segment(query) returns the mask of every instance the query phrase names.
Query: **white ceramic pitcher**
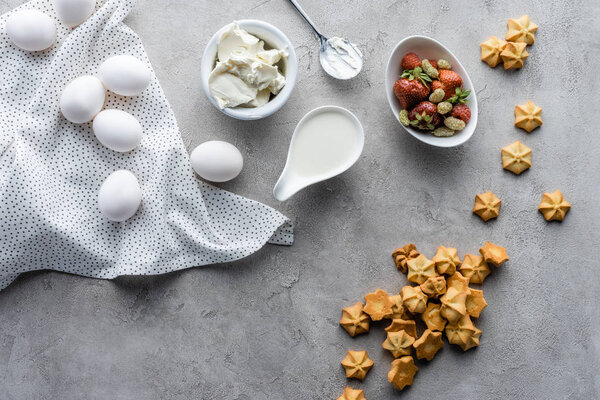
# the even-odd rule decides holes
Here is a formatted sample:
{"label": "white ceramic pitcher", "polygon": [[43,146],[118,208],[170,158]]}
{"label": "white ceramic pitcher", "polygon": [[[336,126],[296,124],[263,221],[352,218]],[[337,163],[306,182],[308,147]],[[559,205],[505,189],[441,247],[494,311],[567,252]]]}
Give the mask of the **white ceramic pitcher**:
{"label": "white ceramic pitcher", "polygon": [[[333,177],[340,174],[350,168],[357,160],[362,152],[364,145],[364,129],[356,116],[345,108],[334,106],[323,106],[312,110],[303,117],[297,125],[291,140],[285,167],[273,190],[273,194],[276,199],[282,201],[286,200],[302,189],[310,185]],[[321,140],[315,133],[317,128],[323,128]],[[327,119],[328,115],[335,119]],[[330,124],[337,122],[335,126]]]}

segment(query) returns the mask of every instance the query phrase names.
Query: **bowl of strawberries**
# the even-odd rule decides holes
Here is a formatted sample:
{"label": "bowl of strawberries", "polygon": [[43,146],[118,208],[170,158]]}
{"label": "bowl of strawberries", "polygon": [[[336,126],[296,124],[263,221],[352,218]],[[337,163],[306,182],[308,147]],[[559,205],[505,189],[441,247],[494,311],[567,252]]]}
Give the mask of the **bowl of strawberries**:
{"label": "bowl of strawberries", "polygon": [[453,147],[463,144],[473,135],[477,122],[477,99],[472,83],[466,71],[458,60],[447,48],[437,41],[425,36],[410,36],[399,42],[394,49],[388,61],[385,84],[387,99],[396,118],[406,131],[416,138],[428,144],[439,147]]}

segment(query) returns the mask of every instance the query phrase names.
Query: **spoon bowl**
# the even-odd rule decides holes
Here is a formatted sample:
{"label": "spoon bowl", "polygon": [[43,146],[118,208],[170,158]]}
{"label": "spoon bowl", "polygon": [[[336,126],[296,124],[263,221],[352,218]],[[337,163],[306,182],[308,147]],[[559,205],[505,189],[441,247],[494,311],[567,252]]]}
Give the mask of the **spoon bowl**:
{"label": "spoon bowl", "polygon": [[[461,145],[470,139],[476,128],[477,123],[478,107],[475,89],[467,72],[458,59],[452,52],[439,42],[429,37],[417,35],[408,37],[399,42],[393,50],[388,61],[385,79],[385,87],[387,99],[394,116],[402,128],[414,137],[423,142],[436,147],[452,147]],[[468,105],[471,110],[471,118],[464,129],[450,137],[436,137],[430,133],[421,131],[402,125],[399,120],[399,114],[402,109],[394,93],[393,86],[402,73],[401,66],[401,59],[408,52],[414,52],[422,59],[444,59],[450,62],[453,70],[463,78],[463,89],[471,91]]]}
{"label": "spoon bowl", "polygon": [[339,38],[335,37],[327,40],[325,37],[320,37],[321,45],[319,57],[322,68],[331,76],[337,79],[344,80],[350,79],[358,75],[362,69],[363,65],[363,57],[361,52],[355,45],[345,38]]}

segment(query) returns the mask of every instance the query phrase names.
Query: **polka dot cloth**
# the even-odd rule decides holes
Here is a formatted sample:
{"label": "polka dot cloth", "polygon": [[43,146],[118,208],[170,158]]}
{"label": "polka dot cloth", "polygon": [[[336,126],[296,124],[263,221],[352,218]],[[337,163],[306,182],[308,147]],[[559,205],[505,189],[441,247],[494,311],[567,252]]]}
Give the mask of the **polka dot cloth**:
{"label": "polka dot cloth", "polygon": [[[124,110],[136,116],[144,128],[144,137],[139,147],[130,153],[116,153],[102,146],[95,137],[89,124],[75,125],[64,119],[59,112],[59,97],[64,87],[77,76],[97,73],[99,66],[107,57],[129,53],[150,65],[138,35],[121,22],[135,4],[133,0],[99,0],[95,13],[82,25],[71,31],[57,19],[51,0],[34,0],[17,9],[33,8],[41,10],[55,19],[58,31],[57,44],[47,51],[35,53],[22,51],[9,42],[3,28],[9,13],[0,18],[0,172],[0,289],[5,287],[23,271],[50,269],[99,278],[113,278],[120,275],[158,274],[189,267],[231,261],[250,255],[267,243],[290,245],[293,239],[292,227],[285,216],[266,206],[203,183],[194,175],[173,114],[156,77],[140,96],[124,98],[109,93],[106,107]],[[118,169],[129,169],[137,176],[143,191],[142,206],[135,216],[123,223],[111,222],[101,215],[97,207],[98,188],[109,174]]]}

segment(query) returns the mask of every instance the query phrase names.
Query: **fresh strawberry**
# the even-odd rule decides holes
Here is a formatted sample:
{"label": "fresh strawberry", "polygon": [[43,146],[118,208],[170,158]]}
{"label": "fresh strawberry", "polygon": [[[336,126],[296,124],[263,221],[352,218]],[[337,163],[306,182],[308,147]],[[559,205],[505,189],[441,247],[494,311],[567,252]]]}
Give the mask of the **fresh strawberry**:
{"label": "fresh strawberry", "polygon": [[463,83],[462,78],[455,72],[451,70],[443,70],[439,70],[439,78],[438,76],[439,83],[433,82],[433,90],[439,88],[443,89],[445,93],[444,100],[447,100],[451,97],[455,95],[455,88],[461,88]]}
{"label": "fresh strawberry", "polygon": [[422,130],[434,130],[436,126],[440,125],[441,119],[440,115],[437,112],[437,107],[434,103],[427,101],[423,101],[414,107],[409,113],[410,125],[415,128]]}
{"label": "fresh strawberry", "polygon": [[471,112],[469,107],[465,104],[457,104],[452,108],[451,115],[453,117],[461,120],[466,124],[468,123],[471,117]]}
{"label": "fresh strawberry", "polygon": [[436,60],[430,59],[428,59],[428,60],[433,67],[433,68],[438,69],[438,65]]}
{"label": "fresh strawberry", "polygon": [[427,82],[431,82],[431,79],[427,75],[423,73],[420,67],[417,67],[413,70],[408,70],[404,71],[400,78],[394,83],[394,92],[400,103],[401,108],[407,110],[417,103],[426,99],[430,92]]}
{"label": "fresh strawberry", "polygon": [[404,55],[401,61],[401,67],[403,71],[406,70],[413,70],[417,67],[421,67],[421,61],[417,54],[416,54],[412,52]]}

